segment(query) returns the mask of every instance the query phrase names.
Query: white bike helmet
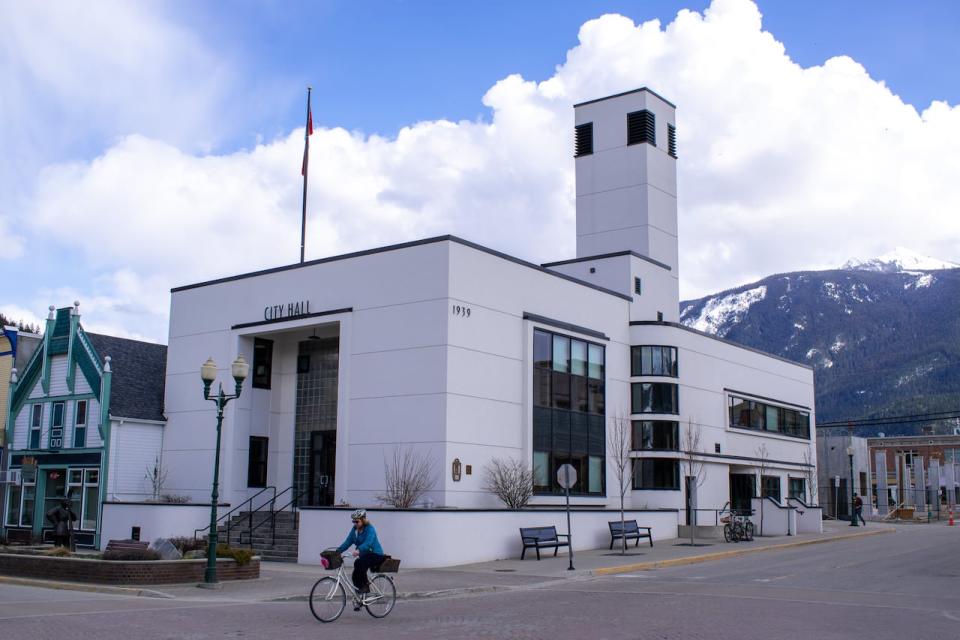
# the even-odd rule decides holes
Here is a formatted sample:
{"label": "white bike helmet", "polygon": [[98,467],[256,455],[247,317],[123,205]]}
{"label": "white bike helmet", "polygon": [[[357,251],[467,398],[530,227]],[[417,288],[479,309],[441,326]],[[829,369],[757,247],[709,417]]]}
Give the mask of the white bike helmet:
{"label": "white bike helmet", "polygon": [[351,521],[355,521],[367,518],[366,517],[367,513],[365,509],[358,509],[353,511],[351,515]]}

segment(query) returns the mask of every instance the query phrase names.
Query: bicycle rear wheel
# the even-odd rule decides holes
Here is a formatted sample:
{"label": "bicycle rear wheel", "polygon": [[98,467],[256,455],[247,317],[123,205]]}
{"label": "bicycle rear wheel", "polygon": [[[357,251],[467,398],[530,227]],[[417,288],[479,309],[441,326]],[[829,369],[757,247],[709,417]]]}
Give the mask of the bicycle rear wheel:
{"label": "bicycle rear wheel", "polygon": [[328,576],[322,578],[315,583],[310,593],[309,605],[312,613],[317,620],[324,623],[335,621],[344,611],[346,603],[346,594],[343,586],[333,578]]}
{"label": "bicycle rear wheel", "polygon": [[365,597],[365,604],[367,612],[372,616],[376,618],[382,618],[389,614],[392,610],[395,604],[396,596],[395,585],[390,577],[382,574],[376,574],[370,581],[370,592]]}
{"label": "bicycle rear wheel", "polygon": [[754,537],[754,526],[752,522],[747,522],[744,527],[745,535],[745,539],[748,541],[753,541]]}
{"label": "bicycle rear wheel", "polygon": [[724,537],[725,542],[729,543],[733,541],[732,536],[732,526],[728,523],[724,525],[723,531]]}
{"label": "bicycle rear wheel", "polygon": [[743,524],[739,523],[734,524],[732,528],[732,535],[734,542],[738,542],[745,539],[745,534]]}

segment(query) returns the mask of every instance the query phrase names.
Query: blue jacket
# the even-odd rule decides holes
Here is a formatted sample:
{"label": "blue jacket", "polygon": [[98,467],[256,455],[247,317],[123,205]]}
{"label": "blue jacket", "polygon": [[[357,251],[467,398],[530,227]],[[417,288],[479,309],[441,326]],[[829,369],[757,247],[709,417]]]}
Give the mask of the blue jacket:
{"label": "blue jacket", "polygon": [[383,550],[378,539],[375,528],[368,523],[359,534],[356,529],[352,526],[346,539],[338,548],[338,552],[342,553],[354,545],[356,546],[361,555],[372,553],[383,555]]}

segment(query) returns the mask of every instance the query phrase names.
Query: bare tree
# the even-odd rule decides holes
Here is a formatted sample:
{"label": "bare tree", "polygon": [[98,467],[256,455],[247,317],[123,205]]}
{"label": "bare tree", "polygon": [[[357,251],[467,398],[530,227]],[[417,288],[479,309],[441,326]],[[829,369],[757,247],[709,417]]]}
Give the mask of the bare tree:
{"label": "bare tree", "polygon": [[809,449],[803,453],[804,473],[806,478],[807,490],[810,501],[808,505],[812,506],[819,503],[817,470],[812,452]]}
{"label": "bare tree", "polygon": [[158,456],[156,456],[154,465],[146,467],[145,478],[150,484],[152,492],[152,498],[155,502],[159,500],[168,475],[167,470],[162,466]]}
{"label": "bare tree", "polygon": [[411,448],[398,447],[393,450],[392,459],[384,458],[385,490],[383,494],[376,496],[378,500],[396,508],[411,508],[427,492],[435,486],[437,479],[436,469],[433,458],[427,453],[417,451]]}
{"label": "bare tree", "polygon": [[[621,533],[625,528],[625,495],[632,479],[631,459],[630,455],[632,448],[632,421],[622,413],[618,413],[616,417],[611,419],[611,427],[608,432],[608,453],[613,469],[613,474],[620,500]],[[627,541],[626,536],[622,536],[621,554],[626,554]]]}
{"label": "bare tree", "polygon": [[759,535],[764,535],[763,527],[764,521],[764,500],[763,479],[769,466],[769,452],[764,442],[756,448],[755,452],[758,463],[759,475],[760,499],[760,522]]}
{"label": "bare tree", "polygon": [[688,488],[691,511],[691,517],[688,523],[690,530],[690,545],[694,546],[697,499],[698,488],[704,484],[706,477],[706,470],[704,462],[700,459],[702,434],[702,426],[690,419],[681,439],[681,448],[683,455],[681,462],[685,472],[685,476],[692,479]]}
{"label": "bare tree", "polygon": [[521,509],[527,505],[533,494],[534,470],[529,468],[521,460],[514,458],[501,459],[495,457],[485,468],[486,477],[484,483],[484,488],[495,495],[510,509]]}

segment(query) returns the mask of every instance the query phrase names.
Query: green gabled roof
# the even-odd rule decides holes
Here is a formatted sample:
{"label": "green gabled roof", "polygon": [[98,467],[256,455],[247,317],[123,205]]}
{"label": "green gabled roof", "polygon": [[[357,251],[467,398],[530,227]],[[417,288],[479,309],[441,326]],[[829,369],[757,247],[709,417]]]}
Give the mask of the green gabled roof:
{"label": "green gabled roof", "polygon": [[[90,352],[97,353],[95,349],[87,336],[82,330],[78,330],[78,334],[84,344],[77,344],[74,349],[73,355],[74,359],[91,388],[94,394],[99,398],[101,387],[101,376],[99,364],[91,359]],[[99,357],[98,353],[97,355],[93,357]]]}
{"label": "green gabled roof", "polygon": [[50,356],[59,355],[68,353],[70,330],[71,307],[67,307],[57,310],[55,322],[50,341]]}

